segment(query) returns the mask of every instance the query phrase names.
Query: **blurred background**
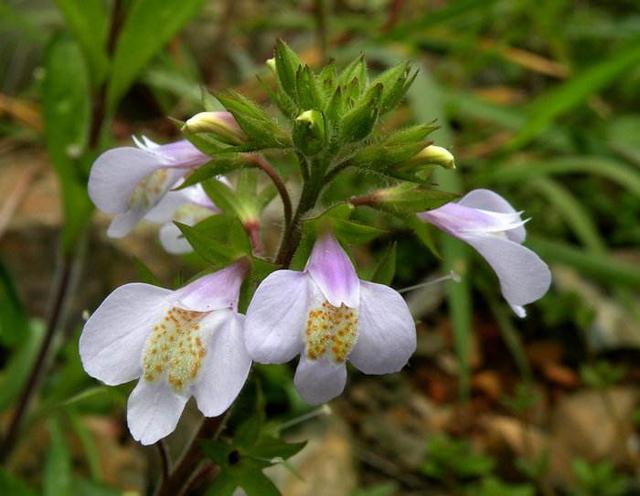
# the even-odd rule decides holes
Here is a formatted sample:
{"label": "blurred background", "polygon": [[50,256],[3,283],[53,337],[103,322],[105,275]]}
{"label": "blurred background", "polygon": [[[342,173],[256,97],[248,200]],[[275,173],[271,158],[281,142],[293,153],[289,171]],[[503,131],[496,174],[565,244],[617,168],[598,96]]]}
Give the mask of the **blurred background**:
{"label": "blurred background", "polygon": [[[325,409],[310,409],[295,395],[289,366],[257,367],[271,420],[285,423],[286,438],[310,440],[308,446],[290,461],[293,471],[278,466],[268,473],[286,496],[497,495],[640,495],[640,13],[638,0],[310,0],[130,1],[0,0],[0,426],[8,430],[51,320],[56,331],[13,450],[0,471],[0,494],[95,495],[147,494],[155,482],[159,465],[156,450],[136,445],[126,430],[125,407],[130,385],[107,389],[83,373],[76,348],[84,311],[93,309],[116,286],[135,280],[157,280],[170,287],[204,267],[195,255],[179,258],[162,252],[154,225],[142,226],[124,240],[110,241],[105,234],[108,218],[92,214],[83,189],[91,162],[98,152],[142,134],[162,143],[180,136],[169,116],[180,120],[202,110],[202,89],[234,88],[264,103],[267,96],[255,76],[270,77],[264,63],[271,56],[276,39],[283,38],[314,68],[331,59],[341,66],[363,52],[373,73],[409,59],[421,70],[405,102],[385,123],[389,128],[437,120],[434,142],[453,150],[458,172],[440,179],[442,189],[462,192],[478,187],[494,189],[530,217],[528,245],[552,266],[554,281],[549,295],[528,308],[528,318],[517,320],[500,298],[494,273],[476,254],[439,239],[444,261],[432,255],[411,232],[392,232],[398,243],[394,288],[410,287],[452,268],[463,277],[462,283],[434,284],[406,295],[418,324],[418,351],[402,374],[379,378],[352,373],[347,391]],[[170,448],[179,454],[198,416],[192,408],[169,439]],[[353,252],[363,266],[381,256],[385,244],[377,240]],[[122,21],[129,38],[114,48],[111,33]],[[55,303],[62,279],[73,289],[63,306]],[[265,231],[265,238],[277,240],[276,228]]]}

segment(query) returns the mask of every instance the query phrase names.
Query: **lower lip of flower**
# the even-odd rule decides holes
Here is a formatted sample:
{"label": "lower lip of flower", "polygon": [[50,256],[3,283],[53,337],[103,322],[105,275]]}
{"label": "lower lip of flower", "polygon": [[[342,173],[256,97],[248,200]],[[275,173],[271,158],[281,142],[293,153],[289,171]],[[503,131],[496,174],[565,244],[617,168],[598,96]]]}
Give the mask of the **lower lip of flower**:
{"label": "lower lip of flower", "polygon": [[327,355],[330,360],[339,364],[345,362],[357,339],[357,327],[358,317],[357,310],[345,306],[335,307],[325,300],[320,307],[312,308],[308,313],[305,331],[305,352],[308,359],[315,360]]}
{"label": "lower lip of flower", "polygon": [[203,359],[206,354],[206,350],[202,342],[200,322],[207,314],[206,312],[195,312],[173,307],[168,310],[162,321],[154,326],[153,330],[146,343],[143,358],[143,380],[151,382],[165,378],[168,383],[176,392],[180,392],[195,380],[201,368]]}

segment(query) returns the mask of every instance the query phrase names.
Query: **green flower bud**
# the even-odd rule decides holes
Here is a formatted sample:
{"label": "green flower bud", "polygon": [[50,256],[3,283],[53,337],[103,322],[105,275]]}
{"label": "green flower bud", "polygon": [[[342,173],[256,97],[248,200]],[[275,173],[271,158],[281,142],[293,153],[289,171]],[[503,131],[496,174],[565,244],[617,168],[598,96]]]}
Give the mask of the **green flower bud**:
{"label": "green flower bud", "polygon": [[246,136],[239,126],[231,113],[222,111],[213,111],[211,112],[202,112],[195,115],[186,121],[182,128],[183,132],[195,134],[196,133],[211,133],[219,140],[225,143],[236,145],[246,142]]}
{"label": "green flower bud", "polygon": [[309,156],[317,154],[325,147],[327,138],[326,123],[323,115],[320,111],[314,110],[308,110],[301,113],[294,121],[293,134],[293,140],[296,147],[304,154]]}

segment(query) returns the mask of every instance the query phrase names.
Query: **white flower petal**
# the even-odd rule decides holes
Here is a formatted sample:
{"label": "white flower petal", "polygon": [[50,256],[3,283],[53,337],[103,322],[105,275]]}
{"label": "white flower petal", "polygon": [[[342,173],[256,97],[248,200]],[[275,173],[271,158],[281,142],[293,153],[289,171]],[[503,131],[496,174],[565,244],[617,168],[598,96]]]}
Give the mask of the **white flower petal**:
{"label": "white flower petal", "polygon": [[[202,367],[197,377],[193,392],[200,410],[205,416],[218,416],[228,409],[240,392],[248,376],[251,365],[251,360],[245,348],[243,333],[244,316],[228,310],[213,313],[201,322],[203,340],[205,344],[206,352]],[[219,313],[221,316],[212,316]]]}
{"label": "white flower petal", "polygon": [[[475,189],[470,192],[457,203],[465,206],[478,209],[497,212],[501,213],[514,214],[518,213],[506,199],[491,190],[483,189]],[[506,235],[513,241],[522,244],[526,237],[526,231],[523,225],[505,232]]]}
{"label": "white flower petal", "polygon": [[156,205],[149,211],[145,214],[145,220],[159,224],[163,224],[172,221],[175,213],[182,205],[189,202],[188,196],[185,192],[187,188],[185,189],[168,191]]}
{"label": "white flower petal", "polygon": [[174,393],[165,381],[161,379],[151,383],[141,379],[136,386],[129,397],[127,408],[127,421],[129,429],[134,439],[145,445],[150,445],[165,437],[174,431],[188,398]]}
{"label": "white flower petal", "polygon": [[311,405],[315,405],[324,403],[340,395],[344,389],[346,383],[347,373],[345,364],[333,364],[325,358],[313,361],[309,360],[302,354],[295,374],[294,381],[296,389],[305,402]]}
{"label": "white flower petal", "polygon": [[351,363],[364,373],[371,374],[383,374],[397,372],[405,365],[416,349],[416,330],[414,320],[406,303],[399,293],[387,286],[363,281],[361,285],[361,298],[358,319],[358,339],[351,353],[348,358]]}
{"label": "white flower petal", "polygon": [[90,375],[109,385],[115,385],[128,382],[140,376],[142,371],[142,353],[145,341],[151,332],[153,325],[160,320],[172,292],[166,289],[140,283],[133,283],[119,287],[109,295],[92,315],[86,323],[79,341],[79,350],[84,369]]}
{"label": "white flower petal", "polygon": [[254,361],[261,363],[283,363],[289,361],[303,349],[302,336],[306,321],[308,309],[308,286],[310,282],[306,274],[290,270],[279,270],[272,273],[264,279],[257,289],[248,308],[245,324],[245,344],[249,354]]}
{"label": "white flower petal", "polygon": [[359,279],[351,261],[335,238],[329,234],[325,234],[316,241],[306,267],[305,271],[309,273],[322,292],[329,303],[335,307],[339,307],[343,304],[351,308],[356,308],[359,300]]}
{"label": "white flower petal", "polygon": [[111,238],[121,238],[130,233],[133,228],[145,217],[145,210],[138,208],[130,209],[124,213],[116,215],[112,220],[107,231],[107,236]]}
{"label": "white flower petal", "polygon": [[524,307],[519,305],[510,305],[515,314],[519,317],[522,318],[526,317],[527,313]]}
{"label": "white flower petal", "polygon": [[177,255],[191,253],[193,249],[180,230],[174,223],[167,223],[162,226],[159,231],[159,239],[162,246],[168,253]]}
{"label": "white flower petal", "polygon": [[88,185],[89,196],[97,207],[102,211],[108,213],[122,213],[128,210],[129,201],[135,189],[141,180],[156,170],[167,166],[158,161],[157,157],[146,151],[132,147],[121,147],[106,151],[97,158],[91,169]]}
{"label": "white flower petal", "polygon": [[494,236],[466,236],[461,238],[475,248],[491,266],[498,276],[503,297],[512,306],[521,306],[540,299],[548,290],[551,282],[551,274],[547,265],[531,250],[511,240]]}

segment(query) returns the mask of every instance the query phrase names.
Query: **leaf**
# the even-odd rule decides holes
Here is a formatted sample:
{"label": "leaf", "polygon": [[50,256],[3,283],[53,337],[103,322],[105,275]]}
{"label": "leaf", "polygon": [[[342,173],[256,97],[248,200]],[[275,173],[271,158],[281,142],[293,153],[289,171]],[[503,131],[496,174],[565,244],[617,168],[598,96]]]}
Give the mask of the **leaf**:
{"label": "leaf", "polygon": [[63,245],[68,250],[75,242],[76,238],[89,220],[93,207],[87,194],[81,159],[87,144],[90,109],[89,84],[86,66],[78,45],[73,41],[65,37],[56,37],[49,46],[45,55],[45,75],[42,88],[43,113],[48,153],[61,186],[65,221],[63,229]]}
{"label": "leaf", "polygon": [[489,172],[479,177],[479,179],[488,182],[492,181],[497,183],[508,182],[526,181],[538,176],[578,173],[583,173],[601,176],[606,178],[640,197],[640,175],[634,169],[623,162],[611,159],[595,156],[568,156],[557,159],[540,162],[531,161],[521,164],[505,164],[495,167]]}
{"label": "leaf", "polygon": [[279,86],[289,97],[292,101],[297,102],[298,98],[296,88],[297,73],[302,64],[296,53],[282,40],[278,39],[276,43],[275,52],[276,73]]}
{"label": "leaf", "polygon": [[290,443],[282,440],[274,436],[263,434],[252,448],[250,452],[252,456],[271,460],[272,459],[279,458],[283,460],[287,460],[302,450],[306,446],[307,442]]}
{"label": "leaf", "polygon": [[186,178],[186,179],[177,189],[182,189],[203,182],[208,179],[215,178],[226,173],[240,168],[244,165],[244,161],[236,156],[218,158],[198,168]]}
{"label": "leaf", "polygon": [[634,288],[640,287],[640,268],[636,265],[618,260],[608,255],[590,253],[562,242],[552,241],[537,237],[529,237],[528,244],[545,260],[571,266],[584,273],[606,284],[615,284],[624,285]]}
{"label": "leaf", "polygon": [[[224,215],[216,215],[206,219],[193,227],[178,222],[174,222],[198,255],[218,269],[227,265],[236,259],[248,254],[250,251],[250,245],[248,241],[242,247],[238,246],[237,227],[233,226],[239,224],[237,220]],[[221,235],[226,236],[227,240],[220,240]],[[234,240],[232,246],[227,242]],[[244,232],[240,224],[240,232]]]}
{"label": "leaf", "polygon": [[108,107],[112,112],[118,103],[148,63],[163,47],[199,10],[204,0],[135,0],[127,15],[116,45],[111,72],[111,79],[107,95]]}
{"label": "leaf", "polygon": [[362,244],[367,243],[376,238],[386,233],[386,231],[373,226],[362,224],[347,220],[339,219],[331,219],[332,230],[339,239],[348,244]]}
{"label": "leaf", "polygon": [[56,5],[63,14],[67,27],[74,35],[81,47],[91,70],[94,86],[100,84],[106,75],[109,61],[106,53],[107,23],[109,17],[103,0],[55,0]]}
{"label": "leaf", "polygon": [[48,453],[44,469],[43,490],[43,496],[68,496],[71,492],[71,460],[69,450],[64,436],[59,418],[55,417],[48,422],[50,437]]}
{"label": "leaf", "polygon": [[396,263],[397,243],[393,242],[387,248],[379,258],[378,262],[374,270],[370,280],[373,282],[389,286],[393,280],[396,269]]}
{"label": "leaf", "polygon": [[0,494],[10,496],[36,496],[36,492],[32,489],[23,481],[7,472],[6,469],[0,467]]}
{"label": "leaf", "polygon": [[539,177],[530,182],[531,187],[544,194],[549,201],[556,206],[556,211],[563,216],[578,238],[589,249],[598,253],[604,253],[606,250],[606,246],[590,216],[583,206],[569,190],[563,187],[560,183],[545,177]]}
{"label": "leaf", "polygon": [[30,332],[28,319],[19,297],[11,275],[0,259],[0,341],[4,346],[12,347],[19,343],[24,342],[28,337]]}
{"label": "leaf", "polygon": [[558,117],[580,104],[589,96],[605,87],[625,72],[636,67],[640,60],[640,39],[634,39],[624,47],[612,53],[603,61],[598,62],[566,82],[539,96],[530,107],[531,115],[527,122],[516,135],[509,144],[510,149],[520,148],[526,145]]}
{"label": "leaf", "polygon": [[5,411],[13,402],[18,395],[30,371],[37,354],[44,333],[44,329],[42,325],[34,325],[32,324],[26,339],[19,344],[17,348],[13,351],[0,376],[0,412]]}
{"label": "leaf", "polygon": [[240,486],[244,489],[246,496],[281,496],[280,492],[270,479],[259,470],[248,467],[246,468],[242,468],[236,476],[240,482]]}

